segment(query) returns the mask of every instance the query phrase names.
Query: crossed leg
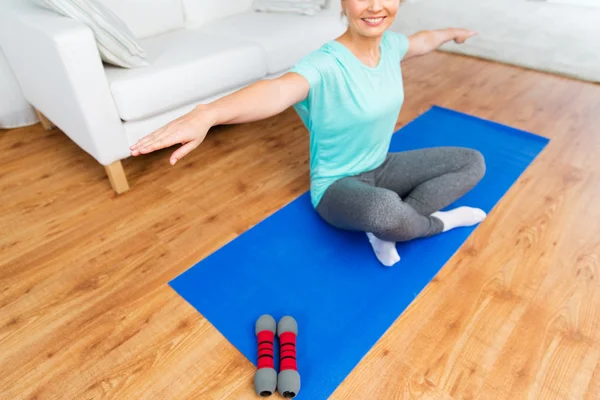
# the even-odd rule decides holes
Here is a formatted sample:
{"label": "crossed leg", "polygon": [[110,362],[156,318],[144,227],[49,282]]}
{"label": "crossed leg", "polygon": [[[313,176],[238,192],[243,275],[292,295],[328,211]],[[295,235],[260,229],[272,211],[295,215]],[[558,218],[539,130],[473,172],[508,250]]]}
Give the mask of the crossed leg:
{"label": "crossed leg", "polygon": [[317,211],[322,218],[332,225],[342,229],[362,231],[366,232],[378,258],[385,265],[393,265],[400,259],[396,251],[395,242],[433,235],[460,226],[469,226],[482,221],[486,214],[478,208],[462,207],[444,212],[439,211],[455,201],[469,191],[478,183],[485,173],[485,164],[482,156],[479,152],[469,149],[450,147],[434,148],[389,154],[385,162],[377,169],[360,175],[341,179],[329,187],[317,207]]}

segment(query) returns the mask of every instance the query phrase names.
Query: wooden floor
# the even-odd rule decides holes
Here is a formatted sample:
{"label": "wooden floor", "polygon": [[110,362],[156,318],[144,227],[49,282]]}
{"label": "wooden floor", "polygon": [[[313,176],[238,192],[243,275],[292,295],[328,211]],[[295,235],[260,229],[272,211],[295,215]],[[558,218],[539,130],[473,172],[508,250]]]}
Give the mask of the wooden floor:
{"label": "wooden floor", "polygon": [[[253,399],[253,366],[166,283],[308,189],[308,136],[292,109],[263,122],[214,128],[203,145],[172,168],[167,161],[172,149],[123,161],[133,189],[119,197],[112,192],[103,168],[57,130],[46,132],[39,125],[0,133],[0,399]],[[600,399],[600,86],[449,54],[437,53],[405,64],[406,103],[399,119],[399,127],[436,104],[546,136],[552,141],[476,231],[333,394],[332,399]]]}

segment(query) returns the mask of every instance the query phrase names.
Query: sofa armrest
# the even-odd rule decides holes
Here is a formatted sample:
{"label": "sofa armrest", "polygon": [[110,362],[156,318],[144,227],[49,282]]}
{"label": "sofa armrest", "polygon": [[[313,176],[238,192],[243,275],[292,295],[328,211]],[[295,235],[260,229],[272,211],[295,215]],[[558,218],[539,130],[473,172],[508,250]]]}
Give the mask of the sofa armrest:
{"label": "sofa armrest", "polygon": [[128,144],[123,125],[115,107],[92,31],[82,23],[36,6],[27,1],[19,0],[9,0],[0,4],[0,43],[27,100],[66,134],[79,146],[104,166],[129,156]]}

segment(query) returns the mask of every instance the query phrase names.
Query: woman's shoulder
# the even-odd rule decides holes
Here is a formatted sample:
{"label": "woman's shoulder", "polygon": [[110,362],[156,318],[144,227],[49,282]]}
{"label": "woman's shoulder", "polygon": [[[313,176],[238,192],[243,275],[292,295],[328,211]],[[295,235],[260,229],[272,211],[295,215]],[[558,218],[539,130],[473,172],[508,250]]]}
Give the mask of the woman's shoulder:
{"label": "woman's shoulder", "polygon": [[310,52],[303,57],[299,62],[308,63],[312,64],[317,67],[323,67],[328,65],[335,61],[336,57],[335,50],[335,46],[332,40],[323,44],[318,48]]}
{"label": "woman's shoulder", "polygon": [[335,50],[331,44],[331,42],[328,42],[307,54],[294,64],[290,71],[302,74],[313,84],[320,80],[323,76],[330,76],[334,71],[336,67],[337,59],[335,54]]}
{"label": "woman's shoulder", "polygon": [[406,34],[399,32],[390,30],[386,30],[383,37],[385,42],[388,46],[393,48],[402,50],[403,49],[408,48],[409,42],[408,36]]}
{"label": "woman's shoulder", "polygon": [[384,32],[383,37],[385,41],[391,45],[403,45],[408,42],[408,38],[406,34],[388,29]]}
{"label": "woman's shoulder", "polygon": [[390,30],[384,31],[383,43],[386,47],[388,54],[393,55],[396,60],[397,57],[401,61],[409,48],[409,41],[408,36],[403,33]]}

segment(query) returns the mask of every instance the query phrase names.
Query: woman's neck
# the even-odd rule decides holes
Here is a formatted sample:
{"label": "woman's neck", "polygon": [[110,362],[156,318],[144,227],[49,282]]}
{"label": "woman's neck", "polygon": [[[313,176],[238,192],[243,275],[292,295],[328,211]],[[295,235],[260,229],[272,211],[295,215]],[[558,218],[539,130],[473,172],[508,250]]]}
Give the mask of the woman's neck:
{"label": "woman's neck", "polygon": [[380,48],[381,36],[371,38],[360,35],[348,29],[345,33],[340,36],[337,40],[344,45],[358,58],[364,63],[370,66],[374,67],[378,65],[380,58]]}

